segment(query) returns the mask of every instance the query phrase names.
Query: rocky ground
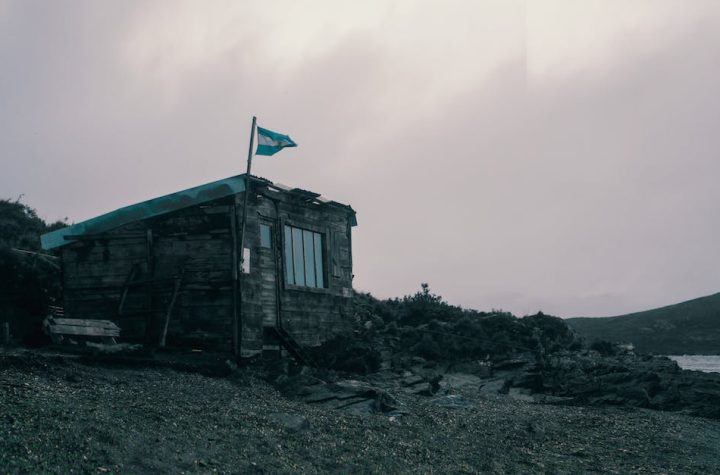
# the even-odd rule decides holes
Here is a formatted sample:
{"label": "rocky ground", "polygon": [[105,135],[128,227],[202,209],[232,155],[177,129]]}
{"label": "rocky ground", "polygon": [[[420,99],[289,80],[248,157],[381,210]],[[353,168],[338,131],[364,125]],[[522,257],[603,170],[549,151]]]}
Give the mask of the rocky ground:
{"label": "rocky ground", "polygon": [[[391,473],[720,473],[720,420],[628,406],[607,406],[614,401],[595,401],[597,408],[555,404],[583,398],[591,404],[592,391],[583,395],[565,386],[565,396],[547,396],[553,404],[538,404],[539,395],[509,381],[531,373],[520,364],[497,365],[493,372],[444,371],[441,375],[420,360],[402,373],[383,370],[351,380],[346,375],[304,371],[292,376],[251,367],[235,370],[226,366],[222,372],[211,376],[204,365],[194,365],[121,364],[22,350],[0,352],[0,473],[288,473],[292,472]],[[583,379],[570,362],[565,370]]]}

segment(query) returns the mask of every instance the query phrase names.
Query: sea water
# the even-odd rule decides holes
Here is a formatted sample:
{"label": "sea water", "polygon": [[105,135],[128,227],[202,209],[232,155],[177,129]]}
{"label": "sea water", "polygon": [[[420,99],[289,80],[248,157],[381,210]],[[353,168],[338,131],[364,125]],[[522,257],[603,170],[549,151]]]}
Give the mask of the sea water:
{"label": "sea water", "polygon": [[707,372],[715,372],[720,373],[720,355],[669,355],[667,356],[677,362],[682,369],[693,370]]}

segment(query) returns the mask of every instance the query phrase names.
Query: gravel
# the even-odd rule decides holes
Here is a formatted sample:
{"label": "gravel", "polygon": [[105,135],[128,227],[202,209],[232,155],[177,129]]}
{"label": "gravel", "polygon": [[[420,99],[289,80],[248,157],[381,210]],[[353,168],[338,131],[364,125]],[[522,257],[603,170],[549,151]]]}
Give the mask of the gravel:
{"label": "gravel", "polygon": [[355,415],[319,407],[286,398],[251,369],[241,369],[224,378],[158,367],[129,367],[83,364],[71,358],[28,352],[0,353],[0,473],[265,473],[479,473],[720,473],[720,421],[680,414],[633,408],[555,406],[534,404],[506,397],[486,399],[476,391],[457,391],[459,404],[438,404],[435,398],[399,392],[393,395],[407,413],[400,416]]}

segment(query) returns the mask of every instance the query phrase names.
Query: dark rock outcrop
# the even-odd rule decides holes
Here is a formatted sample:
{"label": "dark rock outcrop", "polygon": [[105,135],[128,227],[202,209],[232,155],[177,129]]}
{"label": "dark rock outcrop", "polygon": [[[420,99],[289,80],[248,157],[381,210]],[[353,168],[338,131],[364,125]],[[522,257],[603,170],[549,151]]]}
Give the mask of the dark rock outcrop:
{"label": "dark rock outcrop", "polygon": [[720,419],[720,374],[684,371],[673,361],[666,357],[638,356],[630,354],[607,357],[591,351],[560,354],[548,359],[543,371],[543,392],[553,395],[573,398],[579,403],[594,405],[620,405],[672,411],[681,411],[694,415]]}

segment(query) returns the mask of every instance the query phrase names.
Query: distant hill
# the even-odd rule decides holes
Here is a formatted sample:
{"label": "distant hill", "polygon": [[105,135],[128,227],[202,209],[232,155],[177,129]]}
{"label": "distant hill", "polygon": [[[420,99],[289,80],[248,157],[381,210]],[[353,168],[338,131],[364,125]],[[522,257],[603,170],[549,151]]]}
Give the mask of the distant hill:
{"label": "distant hill", "polygon": [[592,318],[577,318],[565,319],[570,326],[589,341],[600,339],[616,342],[632,342],[639,352],[662,354],[720,354],[720,292],[712,295],[656,309],[614,317]]}

